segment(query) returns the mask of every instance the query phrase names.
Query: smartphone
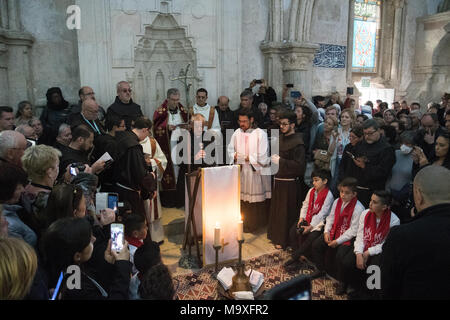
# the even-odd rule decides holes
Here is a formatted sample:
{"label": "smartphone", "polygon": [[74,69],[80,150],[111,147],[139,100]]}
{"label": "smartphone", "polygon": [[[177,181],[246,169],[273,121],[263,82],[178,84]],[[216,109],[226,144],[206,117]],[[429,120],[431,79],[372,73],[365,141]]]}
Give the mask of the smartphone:
{"label": "smartphone", "polygon": [[72,167],[70,167],[70,174],[73,176],[77,176],[77,173],[76,168]]}
{"label": "smartphone", "polygon": [[357,158],[351,153],[352,152],[347,151],[346,153],[353,159]]}
{"label": "smartphone", "polygon": [[118,207],[118,194],[116,193],[108,193],[107,199],[108,203],[108,208],[112,209],[113,210],[117,213]]}
{"label": "smartphone", "polygon": [[289,88],[294,88],[294,84],[286,84],[286,87]]}
{"label": "smartphone", "polygon": [[347,94],[352,95],[354,94],[354,88],[352,87],[347,87]]}
{"label": "smartphone", "polygon": [[265,296],[265,300],[311,300],[311,281],[310,276],[302,275],[287,282],[278,285],[270,290]]}
{"label": "smartphone", "polygon": [[297,99],[302,97],[302,96],[301,92],[297,91],[292,91],[291,93],[291,97],[293,98],[297,98]]}
{"label": "smartphone", "polygon": [[119,252],[123,249],[124,243],[124,225],[115,223],[111,225],[111,235],[112,245],[111,250],[113,250],[117,252]]}
{"label": "smartphone", "polygon": [[257,84],[261,84],[264,82],[261,80],[255,80],[255,83]]}

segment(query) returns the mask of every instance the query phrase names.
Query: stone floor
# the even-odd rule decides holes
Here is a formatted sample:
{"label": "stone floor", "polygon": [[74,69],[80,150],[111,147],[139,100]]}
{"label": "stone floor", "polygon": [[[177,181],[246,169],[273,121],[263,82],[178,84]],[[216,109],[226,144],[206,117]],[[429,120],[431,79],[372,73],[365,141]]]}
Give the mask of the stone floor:
{"label": "stone floor", "polygon": [[[165,238],[164,242],[161,246],[161,253],[163,261],[169,268],[174,276],[188,273],[198,271],[198,269],[186,269],[178,267],[178,263],[183,254],[187,256],[187,252],[183,253],[182,247],[184,234],[184,210],[170,208],[163,208],[162,221],[165,231]],[[243,246],[243,259],[245,260],[260,256],[272,252],[276,250],[273,244],[267,238],[267,234],[265,229],[262,229],[257,232],[252,234],[248,233],[244,233],[245,242]],[[192,254],[195,258],[196,254],[195,246],[192,249]]]}

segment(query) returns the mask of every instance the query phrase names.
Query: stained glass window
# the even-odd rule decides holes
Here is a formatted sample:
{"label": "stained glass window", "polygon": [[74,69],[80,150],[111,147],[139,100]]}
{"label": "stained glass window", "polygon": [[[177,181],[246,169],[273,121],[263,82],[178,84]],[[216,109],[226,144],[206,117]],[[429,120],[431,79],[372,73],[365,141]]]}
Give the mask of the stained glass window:
{"label": "stained glass window", "polygon": [[377,67],[379,43],[379,34],[381,19],[381,5],[382,1],[360,0],[354,0],[354,16],[353,53],[352,66],[353,72],[368,73],[377,73]]}

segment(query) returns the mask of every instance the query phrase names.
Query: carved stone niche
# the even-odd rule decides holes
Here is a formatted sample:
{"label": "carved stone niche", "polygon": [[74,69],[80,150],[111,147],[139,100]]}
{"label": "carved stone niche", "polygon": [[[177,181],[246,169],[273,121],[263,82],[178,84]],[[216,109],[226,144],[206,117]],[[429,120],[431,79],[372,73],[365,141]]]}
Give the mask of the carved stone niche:
{"label": "carved stone niche", "polygon": [[135,49],[135,71],[133,76],[135,87],[136,98],[143,103],[144,113],[151,117],[155,111],[166,98],[166,91],[170,88],[178,88],[181,93],[181,102],[186,105],[186,87],[180,82],[172,79],[179,76],[184,73],[188,65],[190,65],[188,75],[192,79],[188,79],[188,83],[192,84],[191,93],[197,88],[197,64],[196,51],[193,47],[190,38],[187,37],[185,28],[179,26],[174,17],[170,14],[159,14],[155,19],[152,24],[145,27],[145,34],[139,39],[137,47]]}

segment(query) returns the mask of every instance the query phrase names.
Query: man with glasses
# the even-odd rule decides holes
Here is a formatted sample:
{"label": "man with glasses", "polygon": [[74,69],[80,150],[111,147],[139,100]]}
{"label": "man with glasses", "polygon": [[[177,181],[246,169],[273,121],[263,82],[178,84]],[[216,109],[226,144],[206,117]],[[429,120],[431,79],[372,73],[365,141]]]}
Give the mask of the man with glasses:
{"label": "man with glasses", "polygon": [[363,205],[368,208],[370,201],[370,197],[375,190],[384,190],[386,182],[391,173],[393,167],[395,163],[395,152],[392,146],[390,146],[386,140],[381,134],[378,123],[372,119],[368,119],[363,124],[363,130],[364,140],[360,142],[355,146],[352,158],[353,162],[352,168],[349,170],[350,176],[356,178],[358,182],[358,198]]}
{"label": "man with glasses", "polygon": [[186,110],[180,102],[180,91],[176,88],[172,88],[167,91],[167,98],[159,108],[155,112],[153,118],[153,135],[157,141],[167,158],[167,165],[161,180],[161,193],[160,191],[161,202],[164,207],[183,207],[184,203],[177,201],[177,194],[176,185],[179,167],[173,161],[171,154],[178,142],[178,138],[172,140],[171,138],[174,131],[187,126],[188,118],[188,114]]}
{"label": "man with glasses", "polygon": [[218,134],[221,132],[221,128],[218,114],[216,110],[207,103],[208,93],[206,89],[200,87],[196,94],[196,103],[193,107],[193,114],[202,114],[205,119],[205,124],[204,129],[205,131],[211,129],[215,130]]}
{"label": "man with glasses", "polygon": [[[94,91],[91,87],[85,86],[83,86],[78,92],[80,100],[79,101],[77,105],[73,105],[71,108],[71,114],[69,117],[69,124],[71,121],[71,117],[73,117],[73,115],[78,114],[81,112],[82,104],[85,100],[90,99],[96,100]],[[104,123],[106,112],[103,107],[99,106],[98,115],[98,120]]]}
{"label": "man with glasses", "polygon": [[102,124],[98,118],[99,110],[99,106],[94,99],[87,99],[82,102],[81,107],[81,112],[73,115],[69,119],[69,124],[73,130],[77,127],[82,124],[86,126],[90,131],[94,133],[95,138],[106,133]]}
{"label": "man with glasses", "polygon": [[125,81],[122,81],[117,84],[117,96],[114,103],[108,108],[107,112],[107,116],[110,114],[114,114],[120,117],[124,117],[127,129],[131,131],[133,122],[138,118],[143,116],[141,106],[133,102],[132,97],[132,89],[129,83]]}
{"label": "man with glasses", "polygon": [[437,115],[432,113],[427,113],[422,116],[421,121],[421,127],[418,131],[415,140],[417,146],[421,148],[429,161],[434,161],[435,155],[435,148],[437,137],[439,137],[444,130],[440,125]]}
{"label": "man with glasses", "polygon": [[286,248],[289,242],[289,231],[292,225],[296,222],[300,208],[298,197],[301,193],[299,189],[304,178],[306,167],[305,148],[301,133],[295,133],[295,126],[298,117],[293,111],[285,111],[280,114],[280,133],[279,154],[271,157],[272,162],[279,167],[274,179],[273,196],[271,202],[267,237],[276,245]]}

